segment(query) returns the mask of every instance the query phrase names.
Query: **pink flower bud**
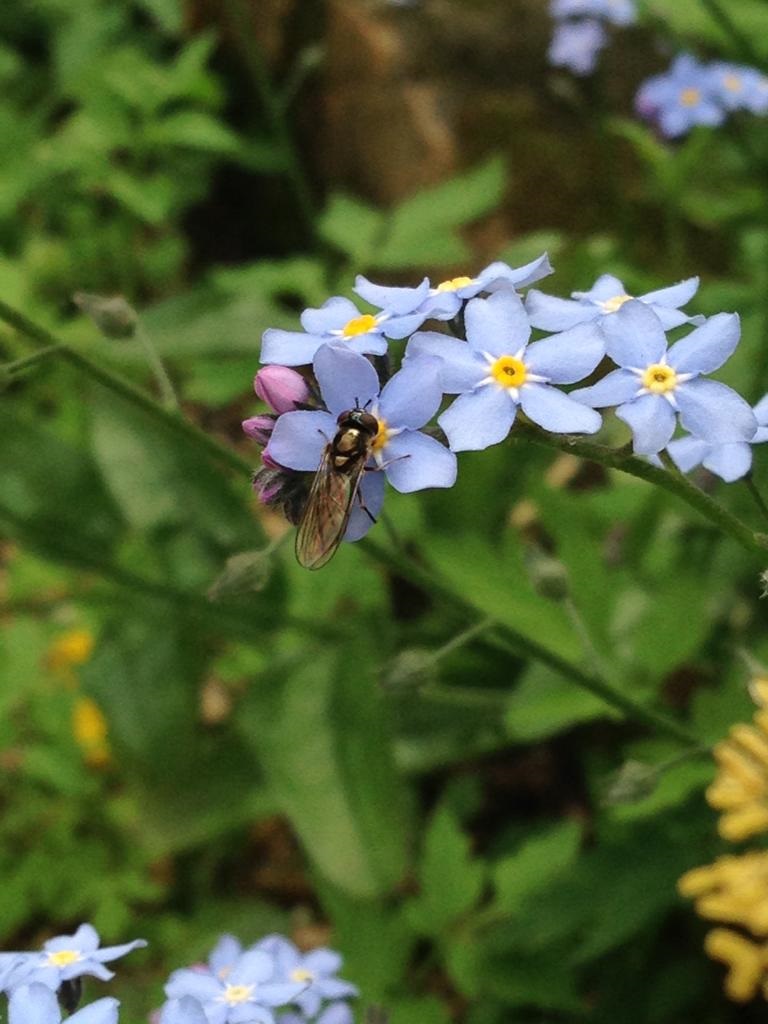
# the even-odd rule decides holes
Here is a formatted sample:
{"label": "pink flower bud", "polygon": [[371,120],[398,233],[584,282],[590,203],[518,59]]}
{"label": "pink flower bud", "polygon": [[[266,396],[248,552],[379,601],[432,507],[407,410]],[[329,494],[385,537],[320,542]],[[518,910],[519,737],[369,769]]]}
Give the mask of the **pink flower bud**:
{"label": "pink flower bud", "polygon": [[242,429],[246,435],[261,445],[266,445],[271,435],[275,421],[273,417],[268,415],[258,415],[242,421]]}
{"label": "pink flower bud", "polygon": [[283,470],[283,467],[273,459],[266,449],[262,454],[262,462],[265,467],[278,470]]}
{"label": "pink flower bud", "polygon": [[303,377],[296,371],[290,368],[277,365],[269,365],[258,371],[254,380],[254,388],[257,396],[267,403],[276,413],[280,414],[294,410],[297,404],[305,403],[309,397],[309,389]]}

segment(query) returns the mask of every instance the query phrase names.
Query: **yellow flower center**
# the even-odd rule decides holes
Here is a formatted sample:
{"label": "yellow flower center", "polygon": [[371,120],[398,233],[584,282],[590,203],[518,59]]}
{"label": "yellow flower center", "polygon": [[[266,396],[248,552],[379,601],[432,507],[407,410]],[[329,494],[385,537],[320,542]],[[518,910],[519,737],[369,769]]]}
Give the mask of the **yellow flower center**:
{"label": "yellow flower center", "polygon": [[378,416],[378,431],[373,441],[371,450],[373,455],[380,453],[384,448],[388,442],[390,437],[390,432],[386,420]]}
{"label": "yellow flower center", "polygon": [[48,966],[64,967],[81,960],[81,952],[73,950],[62,950],[48,953]]}
{"label": "yellow flower center", "polygon": [[446,280],[437,285],[436,290],[438,292],[451,292],[467,286],[473,283],[471,278],[466,276],[459,276],[455,278]]}
{"label": "yellow flower center", "polygon": [[298,983],[311,983],[314,979],[313,973],[305,968],[295,968],[290,975],[291,981]]}
{"label": "yellow flower center", "polygon": [[491,376],[504,388],[518,388],[526,382],[527,372],[525,365],[521,360],[509,355],[505,355],[498,358],[492,365],[490,369]]}
{"label": "yellow flower center", "polygon": [[642,378],[643,386],[649,391],[654,394],[664,394],[675,389],[677,385],[677,376],[675,372],[671,367],[661,364],[650,364],[644,372]]}
{"label": "yellow flower center", "polygon": [[682,105],[686,107],[691,107],[696,105],[701,100],[701,94],[700,90],[694,87],[689,87],[681,91],[679,98]]}
{"label": "yellow flower center", "polygon": [[741,77],[735,74],[731,73],[725,75],[723,79],[723,84],[726,89],[733,92],[737,92],[741,90],[743,85]]}
{"label": "yellow flower center", "polygon": [[622,295],[618,295],[602,302],[601,305],[605,313],[613,313],[618,311],[624,304],[632,299],[632,295],[624,294]]}
{"label": "yellow flower center", "polygon": [[94,636],[90,631],[83,629],[76,629],[59,636],[48,649],[46,657],[48,667],[53,671],[64,671],[71,667],[80,665],[88,661],[92,653],[94,645]]}
{"label": "yellow flower center", "polygon": [[236,1005],[248,1001],[253,993],[254,985],[227,985],[222,999],[229,1005]]}
{"label": "yellow flower center", "polygon": [[368,333],[376,327],[376,318],[370,314],[364,314],[360,316],[352,319],[342,328],[342,334],[345,338],[349,338],[359,336]]}

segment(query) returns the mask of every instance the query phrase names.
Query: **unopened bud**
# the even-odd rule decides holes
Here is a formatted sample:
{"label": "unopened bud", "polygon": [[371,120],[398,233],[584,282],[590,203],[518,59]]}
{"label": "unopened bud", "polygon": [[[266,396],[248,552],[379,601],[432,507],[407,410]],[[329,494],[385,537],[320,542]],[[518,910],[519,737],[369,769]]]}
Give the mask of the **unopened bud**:
{"label": "unopened bud", "polygon": [[531,582],[539,595],[554,601],[562,601],[566,599],[569,593],[567,573],[565,566],[558,560],[546,554],[536,547],[529,547],[525,554],[525,562]]}
{"label": "unopened bud", "polygon": [[659,771],[657,767],[635,760],[627,760],[610,781],[604,793],[602,802],[606,806],[612,806],[637,802],[650,796],[656,788],[659,777]]}
{"label": "unopened bud", "polygon": [[81,292],[77,292],[73,297],[74,303],[92,320],[103,335],[111,339],[121,340],[130,338],[134,335],[138,321],[138,314],[123,296],[108,297]]}
{"label": "unopened bud", "polygon": [[262,590],[266,585],[271,574],[272,564],[272,550],[268,549],[242,552],[228,558],[222,572],[208,590],[208,596],[212,601],[227,596]]}
{"label": "unopened bud", "polygon": [[280,414],[294,410],[296,406],[306,403],[310,395],[308,386],[301,374],[290,368],[277,365],[269,365],[259,370],[254,379],[254,389],[258,397],[268,404],[276,413]]}
{"label": "unopened bud", "polygon": [[436,681],[436,663],[434,653],[428,649],[416,648],[409,648],[399,653],[387,667],[383,680],[385,686],[393,689],[428,685]]}
{"label": "unopened bud", "polygon": [[275,422],[274,416],[266,415],[258,415],[242,421],[242,428],[245,434],[259,444],[265,445],[269,442]]}

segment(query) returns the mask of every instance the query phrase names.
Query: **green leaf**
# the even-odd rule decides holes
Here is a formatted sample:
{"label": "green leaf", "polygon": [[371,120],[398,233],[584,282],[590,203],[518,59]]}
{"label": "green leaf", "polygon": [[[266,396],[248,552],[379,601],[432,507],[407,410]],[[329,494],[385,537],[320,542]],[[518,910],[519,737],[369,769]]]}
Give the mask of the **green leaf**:
{"label": "green leaf", "polygon": [[240,154],[242,146],[239,137],[223,123],[213,116],[204,112],[195,110],[181,110],[169,114],[147,128],[147,142],[154,146],[172,146],[183,147],[231,156]]}
{"label": "green leaf", "polygon": [[344,253],[348,254],[358,266],[365,267],[371,260],[377,242],[381,239],[385,222],[384,214],[365,203],[343,194],[334,194],[330,199],[319,221],[319,229],[323,238]]}
{"label": "green leaf", "polygon": [[398,269],[434,263],[445,266],[466,260],[470,254],[468,248],[454,233],[455,229],[470,223],[493,210],[501,200],[506,182],[505,161],[500,157],[495,157],[478,167],[439,185],[422,190],[395,208],[389,219],[383,243],[376,249],[372,265],[379,269]]}
{"label": "green leaf", "polygon": [[512,739],[522,742],[538,741],[560,733],[582,723],[600,718],[616,717],[616,713],[603,701],[547,667],[539,664],[532,664],[526,670],[510,695],[506,707],[505,718],[508,734]]}
{"label": "green leaf", "polygon": [[286,673],[281,686],[253,696],[244,717],[277,804],[287,814],[319,872],[340,890],[360,898],[371,898],[386,892],[400,880],[406,868],[408,827],[403,784],[395,773],[388,722],[373,672],[372,651],[362,642],[352,641],[338,650],[320,650]]}
{"label": "green leaf", "polygon": [[434,813],[426,833],[419,873],[421,890],[418,898],[408,909],[409,920],[422,934],[438,935],[454,920],[473,908],[481,895],[485,879],[484,865],[471,857],[469,838],[464,834],[451,808],[446,803]]}
{"label": "green leaf", "polygon": [[497,862],[493,869],[493,880],[496,892],[496,902],[507,913],[518,913],[527,898],[549,885],[552,880],[564,872],[576,859],[581,841],[582,831],[578,823],[571,821],[563,821],[547,828],[525,840],[515,852]]}
{"label": "green leaf", "polygon": [[180,35],[184,26],[184,12],[182,3],[178,0],[139,0],[140,5],[146,9],[163,31],[170,35]]}

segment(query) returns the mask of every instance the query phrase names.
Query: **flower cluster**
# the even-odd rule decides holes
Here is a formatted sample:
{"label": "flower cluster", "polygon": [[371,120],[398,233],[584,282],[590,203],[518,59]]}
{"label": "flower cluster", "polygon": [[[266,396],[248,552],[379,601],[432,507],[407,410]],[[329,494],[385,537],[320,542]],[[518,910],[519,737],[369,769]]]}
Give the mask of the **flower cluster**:
{"label": "flower cluster", "polygon": [[[594,434],[603,425],[599,409],[613,407],[632,432],[634,453],[655,459],[665,448],[683,472],[701,464],[727,481],[742,477],[751,467],[752,445],[768,440],[768,398],[752,409],[731,387],[707,378],[732,355],[741,337],[738,315],[724,312],[706,319],[683,311],[698,289],[697,277],[634,297],[614,275],[603,274],[590,289],[564,299],[530,288],[524,299],[518,291],[553,271],[545,255],[521,268],[494,262],[475,278],[457,277],[434,286],[426,279],[416,287],[386,287],[358,276],[354,291],[374,309],[366,313],[346,298],[336,297],[302,315],[303,332],[266,330],[261,359],[268,364],[256,374],[255,391],[271,410],[243,421],[244,432],[263,446],[262,464],[253,485],[262,503],[281,506],[289,521],[305,523],[310,473],[336,474],[336,484],[311,491],[328,504],[323,518],[312,508],[320,530],[336,523],[339,539],[358,540],[370,529],[383,504],[385,479],[400,493],[453,485],[457,472],[456,453],[486,448],[504,441],[520,414],[543,430],[561,434]],[[391,373],[391,339],[407,339],[397,372]],[[601,379],[586,382],[607,359],[615,365]],[[667,334],[682,328],[688,332],[671,340]]]}
{"label": "flower cluster", "polygon": [[742,111],[760,115],[768,113],[768,78],[755,68],[719,61],[704,63],[688,54],[679,54],[668,70],[645,81],[636,94],[635,105],[639,116],[651,122],[664,137],[679,138],[698,125],[720,126],[731,113]]}
{"label": "flower cluster", "polygon": [[568,68],[574,75],[583,76],[591,74],[595,69],[598,56],[609,40],[605,25],[626,26],[632,24],[636,16],[634,0],[551,0],[550,11],[556,22],[547,55],[551,66]]}
{"label": "flower cluster", "polygon": [[[352,1024],[353,1017],[348,1000],[359,995],[355,986],[337,977],[342,961],[338,953],[322,947],[303,954],[291,941],[280,935],[270,935],[246,949],[231,934],[221,937],[207,962],[173,972],[164,988],[168,999],[153,1017],[162,1024]],[[72,935],[59,936],[46,942],[41,952],[0,953],[0,990],[9,996],[9,1020],[14,1024],[61,1024],[62,1008],[72,1015],[66,1019],[83,1024],[117,1024],[119,1004],[115,998],[102,998],[77,1011],[83,977],[90,976],[107,981],[114,973],[103,965],[147,944],[142,939],[114,947],[100,947],[99,936],[91,925],[84,924]]]}
{"label": "flower cluster", "polygon": [[[759,850],[737,855],[722,856],[712,864],[689,871],[680,878],[677,886],[682,896],[694,899],[697,913],[705,919],[729,926],[714,928],[706,936],[705,949],[709,956],[726,964],[728,971],[725,982],[726,995],[736,1002],[747,1002],[761,990],[768,1000],[768,851]],[[752,681],[750,692],[762,706],[755,714],[752,725],[738,724],[731,728],[728,739],[717,744],[713,752],[719,769],[716,778],[707,791],[707,799],[711,806],[720,811],[719,832],[724,839],[735,842],[768,833],[768,708],[764,707],[768,689],[768,680],[762,677]]]}

